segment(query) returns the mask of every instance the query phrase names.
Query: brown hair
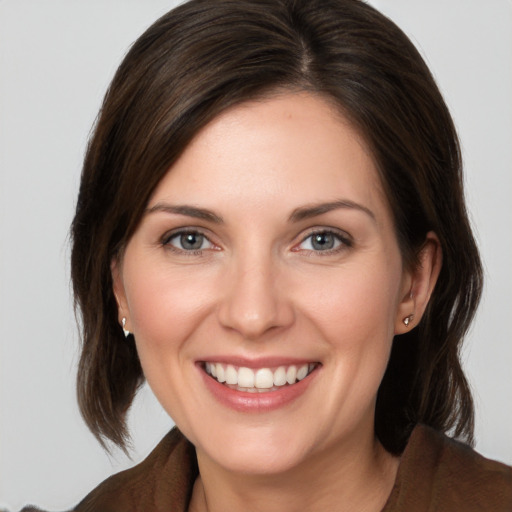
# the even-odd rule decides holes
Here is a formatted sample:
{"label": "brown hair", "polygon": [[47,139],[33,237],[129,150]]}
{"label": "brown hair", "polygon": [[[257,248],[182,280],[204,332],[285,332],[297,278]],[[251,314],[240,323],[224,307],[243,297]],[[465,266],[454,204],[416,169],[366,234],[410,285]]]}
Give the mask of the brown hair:
{"label": "brown hair", "polygon": [[360,0],[191,0],[163,16],[136,41],[121,64],[106,95],[85,158],[76,212],[72,227],[72,278],[77,305],[82,317],[82,349],[78,375],[78,400],[84,419],[101,444],[109,440],[124,448],[127,444],[125,415],[144,377],[132,336],[126,340],[118,324],[110,267],[113,258],[120,255],[137,226],[153,190],[199,130],[228,107],[281,90],[307,90],[333,101],[366,139],[377,164],[394,217],[398,239],[405,261],[412,265],[429,229],[437,233],[443,252],[443,267],[428,307],[418,327],[395,339],[388,368],[378,393],[375,424],[377,437],[390,452],[401,452],[415,424],[422,422],[440,431],[449,431],[471,442],[473,430],[473,401],[459,361],[459,349],[479,302],[482,284],[481,264],[465,210],[458,139],[449,112],[428,69],[415,47],[394,23]]}

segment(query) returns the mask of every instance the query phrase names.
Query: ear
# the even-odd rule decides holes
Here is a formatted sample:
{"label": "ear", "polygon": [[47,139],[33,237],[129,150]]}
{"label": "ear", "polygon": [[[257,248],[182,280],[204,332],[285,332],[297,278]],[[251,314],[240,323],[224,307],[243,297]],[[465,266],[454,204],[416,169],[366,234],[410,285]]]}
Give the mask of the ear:
{"label": "ear", "polygon": [[397,316],[395,322],[395,334],[402,334],[409,331],[419,323],[426,309],[440,272],[442,264],[442,251],[440,242],[436,234],[432,231],[427,233],[425,241],[419,252],[416,266],[409,271],[404,280],[404,286],[402,292],[402,299],[398,305]]}
{"label": "ear", "polygon": [[[118,320],[123,329],[127,331],[131,331],[129,313],[125,290],[122,275],[122,265],[119,259],[116,257],[111,260],[111,271],[113,286],[113,292],[116,299],[118,310]],[[125,323],[123,326],[123,319],[125,319]]]}

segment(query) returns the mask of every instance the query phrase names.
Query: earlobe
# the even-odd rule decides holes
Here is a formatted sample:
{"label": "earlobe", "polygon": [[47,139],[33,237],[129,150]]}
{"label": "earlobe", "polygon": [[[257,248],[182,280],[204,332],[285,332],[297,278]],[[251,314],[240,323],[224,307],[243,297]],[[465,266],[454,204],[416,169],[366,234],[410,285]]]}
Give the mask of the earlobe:
{"label": "earlobe", "polygon": [[395,323],[395,334],[402,334],[409,331],[419,323],[426,309],[432,293],[436,284],[442,265],[442,251],[440,242],[436,234],[432,231],[427,233],[425,241],[418,254],[417,265],[411,270],[408,282],[408,289],[398,307],[397,316]]}

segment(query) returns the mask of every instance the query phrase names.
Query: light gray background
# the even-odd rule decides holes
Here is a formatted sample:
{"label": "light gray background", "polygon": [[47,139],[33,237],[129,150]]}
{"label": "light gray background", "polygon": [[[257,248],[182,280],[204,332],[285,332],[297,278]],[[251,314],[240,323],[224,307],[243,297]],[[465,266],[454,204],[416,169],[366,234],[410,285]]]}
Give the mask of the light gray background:
{"label": "light gray background", "polygon": [[[0,0],[0,505],[15,511],[28,501],[50,509],[68,509],[108,475],[134,463],[118,453],[110,460],[83,425],[75,403],[74,386],[77,345],[69,284],[67,231],[72,217],[82,157],[88,135],[104,91],[128,46],[147,26],[177,2],[158,0],[45,0]],[[477,449],[488,456],[512,463],[512,348],[511,341],[512,228],[512,2],[508,0],[430,0],[376,0],[370,2],[394,19],[417,44],[437,78],[459,128],[466,165],[468,202],[486,267],[487,281],[483,303],[463,356],[477,403]],[[134,433],[134,462],[140,460],[170,427],[171,422],[146,388],[135,404],[130,420]]]}

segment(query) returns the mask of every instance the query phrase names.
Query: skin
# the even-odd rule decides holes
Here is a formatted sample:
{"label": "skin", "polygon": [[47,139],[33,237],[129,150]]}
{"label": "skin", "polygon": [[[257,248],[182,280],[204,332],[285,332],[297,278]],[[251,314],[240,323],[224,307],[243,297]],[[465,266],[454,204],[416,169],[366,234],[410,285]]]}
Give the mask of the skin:
{"label": "skin", "polygon": [[[389,358],[393,336],[415,327],[426,306],[442,261],[436,235],[429,233],[415,270],[403,265],[390,210],[372,158],[359,134],[325,100],[306,93],[289,93],[231,108],[201,131],[157,187],[141,222],[119,261],[113,261],[114,290],[119,304],[119,318],[134,335],[145,376],[159,401],[197,450],[200,475],[195,486],[190,510],[216,511],[381,510],[393,486],[399,461],[386,452],[375,438],[373,425],[376,395]],[[319,364],[303,393],[293,401],[270,411],[237,411],[219,402],[206,387],[200,361],[220,361],[229,355],[252,360],[263,357],[299,358]],[[203,234],[200,250],[190,250],[179,237],[182,230]],[[179,204],[209,210],[217,218],[198,218],[185,211],[170,211]],[[292,214],[317,205],[337,203],[338,207],[301,218]],[[312,245],[311,232],[325,235],[334,246],[327,250]],[[414,318],[407,328],[402,320],[413,313]]]}

